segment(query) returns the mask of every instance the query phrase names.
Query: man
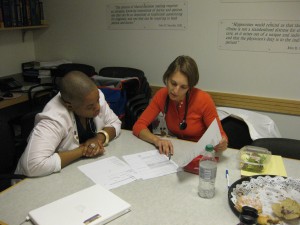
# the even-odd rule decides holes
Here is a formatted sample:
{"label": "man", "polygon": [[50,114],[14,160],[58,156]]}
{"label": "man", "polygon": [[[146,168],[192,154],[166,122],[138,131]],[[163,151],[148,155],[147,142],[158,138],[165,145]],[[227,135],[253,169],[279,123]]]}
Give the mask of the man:
{"label": "man", "polygon": [[97,157],[103,154],[105,145],[120,134],[121,122],[108,105],[103,94],[91,79],[83,73],[78,71],[71,71],[63,77],[59,85],[60,91],[54,98],[50,100],[41,113],[37,114],[35,121],[35,126],[29,138],[28,144],[17,166],[15,174],[24,174],[31,177],[48,175],[60,171],[61,169],[74,161],[83,157]]}

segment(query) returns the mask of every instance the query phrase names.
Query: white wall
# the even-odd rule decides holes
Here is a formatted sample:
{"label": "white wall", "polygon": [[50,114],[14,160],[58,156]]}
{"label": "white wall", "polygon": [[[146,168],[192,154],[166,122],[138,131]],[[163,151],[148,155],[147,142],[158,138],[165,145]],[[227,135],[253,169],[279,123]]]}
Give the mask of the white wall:
{"label": "white wall", "polygon": [[[162,75],[169,64],[176,56],[183,54],[190,55],[197,61],[201,77],[198,87],[205,90],[279,98],[293,99],[300,100],[299,86],[300,82],[300,54],[235,51],[218,50],[218,21],[225,19],[300,20],[300,2],[272,2],[250,3],[223,3],[219,0],[188,0],[188,28],[184,30],[110,30],[106,28],[106,6],[113,3],[136,2],[142,1],[126,0],[121,1],[111,0],[67,0],[63,1],[55,0],[44,0],[45,15],[50,25],[48,29],[34,32],[35,55],[37,60],[47,60],[66,59],[76,62],[91,64],[96,67],[97,71],[104,66],[124,66],[135,67],[143,70],[151,85],[163,86]],[[289,116],[268,113],[278,126],[283,136],[300,139],[300,116]]]}
{"label": "white wall", "polygon": [[22,34],[20,30],[15,30],[11,31],[1,31],[0,34],[0,77],[13,74],[20,73],[21,71],[21,63],[33,60],[35,59],[34,45],[31,31],[27,32],[26,31],[25,42],[22,42]]}
{"label": "white wall", "polygon": [[[188,28],[184,30],[107,30],[106,25],[106,5],[119,1],[76,0],[54,1],[45,1],[45,10],[51,27],[36,42],[36,50],[37,58],[50,59],[60,57],[64,57],[74,61],[88,62],[98,68],[109,65],[120,65],[137,67],[143,69],[152,85],[162,85],[161,76],[168,65],[177,55],[186,54],[194,57],[198,64],[201,76],[199,87],[207,90],[282,98],[299,99],[300,95],[298,88],[300,81],[299,71],[300,67],[300,54],[234,51],[218,50],[218,22],[223,19],[254,19],[287,20],[300,20],[300,2],[289,2],[235,3],[222,3],[218,0],[192,0],[188,1]],[[121,2],[134,2],[133,0]]]}

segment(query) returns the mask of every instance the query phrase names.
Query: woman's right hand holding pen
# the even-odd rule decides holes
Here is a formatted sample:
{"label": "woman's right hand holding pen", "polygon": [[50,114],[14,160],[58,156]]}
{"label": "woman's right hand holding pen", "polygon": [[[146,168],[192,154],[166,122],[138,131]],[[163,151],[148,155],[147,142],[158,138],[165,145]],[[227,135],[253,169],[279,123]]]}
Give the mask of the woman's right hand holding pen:
{"label": "woman's right hand holding pen", "polygon": [[155,145],[158,149],[160,153],[160,154],[164,154],[168,156],[173,155],[174,151],[174,149],[171,141],[166,139],[162,139],[158,137],[157,138],[157,139],[154,144],[155,144]]}
{"label": "woman's right hand holding pen", "polygon": [[144,129],[140,132],[139,137],[140,138],[143,140],[148,142],[156,146],[161,154],[164,154],[170,157],[172,154],[173,156],[174,151],[172,143],[169,140],[160,138],[159,136],[155,135],[147,128],[148,129]]}

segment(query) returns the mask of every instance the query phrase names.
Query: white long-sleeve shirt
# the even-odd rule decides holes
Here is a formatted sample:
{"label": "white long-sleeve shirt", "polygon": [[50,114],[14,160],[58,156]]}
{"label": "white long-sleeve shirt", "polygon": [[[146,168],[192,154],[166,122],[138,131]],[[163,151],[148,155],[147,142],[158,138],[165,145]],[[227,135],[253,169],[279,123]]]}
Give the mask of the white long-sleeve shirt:
{"label": "white long-sleeve shirt", "polygon": [[[27,147],[26,148],[18,163],[15,173],[18,174],[23,174],[29,176],[43,176],[60,171],[61,169],[61,160],[57,152],[72,150],[79,147],[79,139],[75,117],[73,112],[68,110],[63,104],[59,92],[54,98],[50,100],[41,113],[37,114],[35,121],[35,126],[30,135]],[[116,132],[116,137],[120,134],[121,126],[121,122],[108,105],[102,92],[99,90],[100,113],[94,118],[94,122],[98,131],[106,127],[114,127]]]}

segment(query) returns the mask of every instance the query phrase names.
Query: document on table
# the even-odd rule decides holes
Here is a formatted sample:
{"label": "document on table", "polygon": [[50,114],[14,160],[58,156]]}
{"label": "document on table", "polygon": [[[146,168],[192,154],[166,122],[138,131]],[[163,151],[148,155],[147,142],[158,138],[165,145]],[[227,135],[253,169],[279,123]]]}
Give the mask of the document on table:
{"label": "document on table", "polygon": [[109,190],[131,182],[136,180],[137,176],[135,172],[125,162],[114,156],[106,158],[84,165],[78,167],[78,169],[91,179],[91,180],[97,184],[100,184]]}
{"label": "document on table", "polygon": [[173,173],[176,173],[178,168],[177,164],[171,160],[165,155],[158,152],[158,150],[152,150],[148,151],[134,154],[128,155],[123,156],[123,158],[138,175],[140,178],[144,179],[148,179],[165,175]]}
{"label": "document on table", "polygon": [[182,156],[176,161],[177,163],[180,167],[184,167],[196,157],[204,153],[205,147],[207,144],[211,144],[214,146],[218,144],[221,140],[222,139],[219,127],[216,119],[215,118],[209,127],[204,134],[197,143],[196,142],[192,148],[192,149],[193,150],[189,149],[186,151],[182,151],[184,152]]}

